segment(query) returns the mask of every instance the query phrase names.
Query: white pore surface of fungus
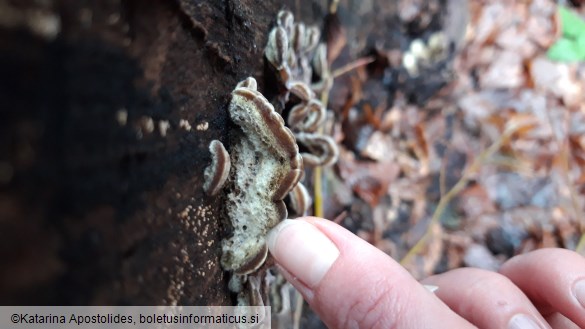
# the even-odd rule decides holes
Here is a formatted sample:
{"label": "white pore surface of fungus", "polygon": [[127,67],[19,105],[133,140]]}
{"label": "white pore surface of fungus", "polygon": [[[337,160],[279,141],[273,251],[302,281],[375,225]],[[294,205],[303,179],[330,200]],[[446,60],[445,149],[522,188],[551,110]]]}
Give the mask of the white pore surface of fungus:
{"label": "white pore surface of fungus", "polygon": [[288,216],[283,199],[286,195],[298,182],[302,173],[302,160],[294,137],[290,130],[284,126],[284,121],[262,94],[256,90],[255,80],[248,78],[238,85],[233,92],[229,110],[231,119],[243,130],[243,136],[233,146],[231,152],[232,170],[230,174],[232,186],[227,196],[227,212],[233,227],[233,236],[223,241],[222,247],[223,253],[221,262],[224,269],[233,271],[237,274],[248,274],[258,269],[264,262],[267,252],[265,238],[266,232]]}

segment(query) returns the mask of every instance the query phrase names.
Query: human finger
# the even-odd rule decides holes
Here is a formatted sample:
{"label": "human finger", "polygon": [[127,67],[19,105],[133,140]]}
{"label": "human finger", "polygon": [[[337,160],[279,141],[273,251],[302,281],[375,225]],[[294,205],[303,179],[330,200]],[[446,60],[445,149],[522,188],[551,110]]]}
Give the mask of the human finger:
{"label": "human finger", "polygon": [[414,279],[406,270],[385,254],[340,226],[332,222],[317,218],[305,218],[294,220],[286,220],[270,232],[268,238],[269,250],[284,272],[285,277],[302,293],[305,299],[328,326],[334,328],[435,328],[438,323],[447,328],[472,328],[473,326],[451,310],[435,296]]}
{"label": "human finger", "polygon": [[573,329],[580,329],[580,327],[563,315],[557,312],[553,313],[545,316],[545,318],[552,328]]}
{"label": "human finger", "polygon": [[499,272],[506,276],[526,294],[543,313],[558,312],[565,316],[580,327],[585,329],[585,258],[572,251],[564,249],[549,249],[541,249],[514,257],[505,263]]}
{"label": "human finger", "polygon": [[461,268],[430,277],[421,282],[434,285],[440,287],[436,292],[437,296],[459,315],[481,328],[551,328],[526,295],[507,278],[499,273],[473,268]]}

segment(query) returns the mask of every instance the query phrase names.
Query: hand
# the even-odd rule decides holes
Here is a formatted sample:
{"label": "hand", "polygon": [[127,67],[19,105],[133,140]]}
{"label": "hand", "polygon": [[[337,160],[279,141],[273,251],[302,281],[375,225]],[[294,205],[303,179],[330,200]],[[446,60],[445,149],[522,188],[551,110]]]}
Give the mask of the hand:
{"label": "hand", "polygon": [[562,249],[543,249],[515,257],[504,264],[499,273],[470,268],[462,268],[425,279],[422,283],[439,287],[435,294],[429,291],[396,262],[385,254],[333,222],[317,218],[308,217],[303,219],[287,220],[275,227],[268,235],[268,246],[285,278],[297,288],[312,308],[330,328],[474,328],[579,328],[585,328],[585,259],[576,253]]}

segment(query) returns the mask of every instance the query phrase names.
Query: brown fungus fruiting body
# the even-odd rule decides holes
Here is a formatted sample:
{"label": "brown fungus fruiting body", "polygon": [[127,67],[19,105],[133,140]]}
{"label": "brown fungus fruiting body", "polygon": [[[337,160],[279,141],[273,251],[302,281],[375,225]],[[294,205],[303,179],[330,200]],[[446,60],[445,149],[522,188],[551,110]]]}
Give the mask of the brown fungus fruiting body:
{"label": "brown fungus fruiting body", "polygon": [[269,48],[267,48],[265,53],[268,60],[278,69],[282,69],[286,64],[288,57],[288,44],[289,42],[286,30],[281,27],[277,27],[271,31],[269,35],[269,42],[272,46]]}
{"label": "brown fungus fruiting body", "polygon": [[308,102],[316,97],[315,96],[314,92],[308,87],[308,85],[302,82],[292,82],[294,83],[290,83],[289,90],[292,94],[296,95],[300,100],[304,102]]}
{"label": "brown fungus fruiting body", "polygon": [[290,111],[287,122],[295,131],[314,132],[323,124],[326,118],[326,110],[318,100],[312,100],[307,103],[301,103],[294,106]]}
{"label": "brown fungus fruiting body", "polygon": [[243,134],[232,147],[231,152],[232,167],[230,191],[227,195],[226,209],[233,227],[233,236],[223,241],[221,263],[224,268],[240,275],[254,272],[264,263],[267,253],[265,242],[265,236],[270,229],[287,217],[287,211],[283,199],[296,185],[300,179],[303,171],[303,163],[294,137],[291,131],[284,126],[284,121],[264,96],[256,90],[256,83],[253,78],[249,78],[236,85],[229,107],[230,119],[241,128]]}
{"label": "brown fungus fruiting body", "polygon": [[302,153],[303,160],[306,165],[310,167],[321,166],[329,166],[337,162],[339,156],[339,152],[336,142],[329,136],[312,133],[306,133],[302,132],[295,135],[298,141],[309,149],[310,152],[306,153]]}
{"label": "brown fungus fruiting body", "polygon": [[306,215],[308,210],[311,205],[312,200],[309,193],[306,188],[303,184],[299,183],[288,195],[289,218],[295,218]]}
{"label": "brown fungus fruiting body", "polygon": [[301,22],[294,22],[294,18],[291,12],[287,11],[280,11],[277,16],[277,26],[270,32],[265,50],[265,56],[268,61],[276,70],[283,85],[288,89],[293,82],[302,82],[308,85],[311,81],[312,70],[310,64],[315,48],[319,45],[320,31],[316,26],[307,26]]}
{"label": "brown fungus fruiting body", "polygon": [[203,187],[206,192],[210,195],[216,195],[223,186],[230,172],[231,163],[229,155],[222,143],[218,140],[213,140],[209,146],[209,150],[212,156],[212,163],[204,170],[204,177],[205,181]]}
{"label": "brown fungus fruiting body", "polygon": [[[276,70],[286,91],[281,98],[289,102],[289,96],[294,94],[293,100],[301,101],[293,106],[287,119],[289,125],[295,134],[296,140],[305,146],[310,151],[302,154],[305,165],[312,167],[333,165],[337,161],[339,151],[336,142],[324,133],[322,128],[326,120],[326,108],[317,98],[315,91],[324,92],[330,88],[332,81],[329,64],[327,60],[327,46],[323,43],[319,43],[320,33],[319,28],[312,26],[307,26],[301,22],[295,22],[292,13],[285,11],[280,11],[277,16],[277,25],[270,33],[265,51],[265,55],[268,61]],[[314,72],[322,79],[318,83],[310,84]]]}

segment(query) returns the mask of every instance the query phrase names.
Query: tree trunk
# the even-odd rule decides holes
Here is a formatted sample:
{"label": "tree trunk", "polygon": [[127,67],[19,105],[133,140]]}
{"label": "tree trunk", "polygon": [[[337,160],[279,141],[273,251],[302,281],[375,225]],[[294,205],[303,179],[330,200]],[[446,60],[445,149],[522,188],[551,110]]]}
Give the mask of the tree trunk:
{"label": "tree trunk", "polygon": [[114,0],[65,1],[2,0],[0,6],[0,292],[3,304],[58,304],[91,305],[114,304],[152,305],[232,305],[226,278],[218,262],[220,255],[222,198],[206,196],[202,190],[202,173],[210,158],[207,146],[212,139],[227,140],[229,129],[227,110],[230,92],[238,81],[250,75],[261,75],[263,70],[263,51],[268,31],[281,4],[274,1],[164,1]]}

